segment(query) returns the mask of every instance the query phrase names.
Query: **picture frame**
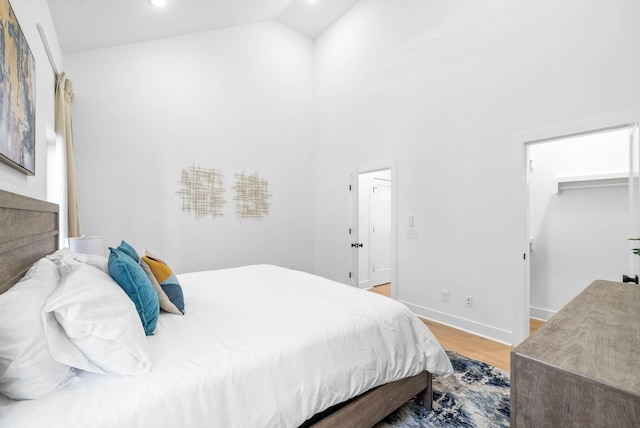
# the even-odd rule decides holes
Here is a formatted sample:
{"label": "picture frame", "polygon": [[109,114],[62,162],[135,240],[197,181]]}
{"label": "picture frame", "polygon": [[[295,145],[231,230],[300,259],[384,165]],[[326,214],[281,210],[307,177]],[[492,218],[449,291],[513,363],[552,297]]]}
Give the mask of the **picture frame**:
{"label": "picture frame", "polygon": [[9,0],[0,0],[0,161],[28,175],[35,175],[36,135],[35,92],[36,66],[33,55],[12,8]]}

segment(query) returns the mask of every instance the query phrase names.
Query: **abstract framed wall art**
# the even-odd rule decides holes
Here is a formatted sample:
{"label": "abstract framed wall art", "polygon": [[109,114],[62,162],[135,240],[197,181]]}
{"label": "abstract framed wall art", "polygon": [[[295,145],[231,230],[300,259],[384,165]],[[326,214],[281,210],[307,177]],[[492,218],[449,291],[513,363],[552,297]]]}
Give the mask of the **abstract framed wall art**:
{"label": "abstract framed wall art", "polygon": [[194,214],[197,220],[210,216],[214,218],[223,216],[223,207],[226,202],[223,197],[224,193],[223,176],[220,169],[208,168],[204,168],[194,164],[192,167],[182,169],[181,177],[178,182],[183,188],[177,192],[182,197],[182,211]]}
{"label": "abstract framed wall art", "polygon": [[247,175],[243,172],[236,175],[236,183],[234,187],[237,195],[233,198],[236,202],[236,211],[238,218],[245,219],[251,218],[258,219],[268,216],[270,204],[268,200],[271,196],[268,189],[268,183],[266,179],[261,178],[257,172]]}
{"label": "abstract framed wall art", "polygon": [[8,0],[0,0],[0,160],[30,176],[35,174],[36,123],[35,118],[35,87],[36,69],[34,58],[11,6]]}

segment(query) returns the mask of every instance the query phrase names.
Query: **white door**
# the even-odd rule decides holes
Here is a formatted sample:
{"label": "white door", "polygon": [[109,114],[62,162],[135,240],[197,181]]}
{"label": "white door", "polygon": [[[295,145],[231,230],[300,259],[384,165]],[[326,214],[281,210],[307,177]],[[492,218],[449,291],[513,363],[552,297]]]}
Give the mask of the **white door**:
{"label": "white door", "polygon": [[391,185],[390,181],[383,180],[374,178],[371,191],[370,208],[371,219],[369,256],[371,273],[371,286],[389,283],[391,279],[390,248],[391,242]]}
{"label": "white door", "polygon": [[360,173],[358,181],[359,186],[358,191],[358,240],[359,244],[358,257],[358,287],[364,289],[372,287],[371,278],[371,257],[370,253],[371,245],[370,233],[371,229],[371,198],[373,185],[372,180],[372,173]]}
{"label": "white door", "polygon": [[359,235],[359,177],[357,169],[353,169],[348,172],[348,200],[349,210],[348,229],[346,247],[348,252],[349,268],[347,283],[354,287],[359,287],[359,257],[360,257]]}
{"label": "white door", "polygon": [[628,277],[634,278],[636,283],[639,283],[640,267],[640,254],[635,253],[640,247],[640,206],[640,129],[637,124],[633,128],[629,138],[629,167],[628,186],[629,192],[628,196],[629,206],[629,212],[628,223],[629,237],[635,239],[629,241],[630,243]]}

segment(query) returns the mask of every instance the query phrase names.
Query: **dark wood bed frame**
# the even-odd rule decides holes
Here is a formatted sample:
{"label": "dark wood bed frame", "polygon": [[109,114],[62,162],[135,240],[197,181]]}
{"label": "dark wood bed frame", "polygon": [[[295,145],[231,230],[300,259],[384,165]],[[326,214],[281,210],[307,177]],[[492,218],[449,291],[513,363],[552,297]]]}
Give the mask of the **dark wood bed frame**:
{"label": "dark wood bed frame", "polygon": [[[0,293],[5,292],[19,280],[34,262],[58,249],[58,205],[1,190],[0,191]],[[420,374],[376,387],[359,396],[319,414],[308,421],[302,426],[320,428],[328,427],[355,428],[369,428],[416,395],[421,398],[426,409],[430,410],[432,402],[432,375],[426,371]]]}

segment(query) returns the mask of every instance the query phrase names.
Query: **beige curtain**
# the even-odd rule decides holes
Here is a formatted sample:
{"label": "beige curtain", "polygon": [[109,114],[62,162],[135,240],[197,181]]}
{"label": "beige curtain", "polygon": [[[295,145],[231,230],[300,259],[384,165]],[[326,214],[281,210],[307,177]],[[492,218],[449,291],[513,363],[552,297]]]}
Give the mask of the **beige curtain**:
{"label": "beige curtain", "polygon": [[57,75],[55,103],[55,126],[56,132],[63,140],[66,156],[66,160],[68,219],[68,237],[76,237],[81,236],[81,227],[77,187],[75,160],[73,134],[72,113],[73,91],[73,85],[71,81],[67,79],[64,72]]}

